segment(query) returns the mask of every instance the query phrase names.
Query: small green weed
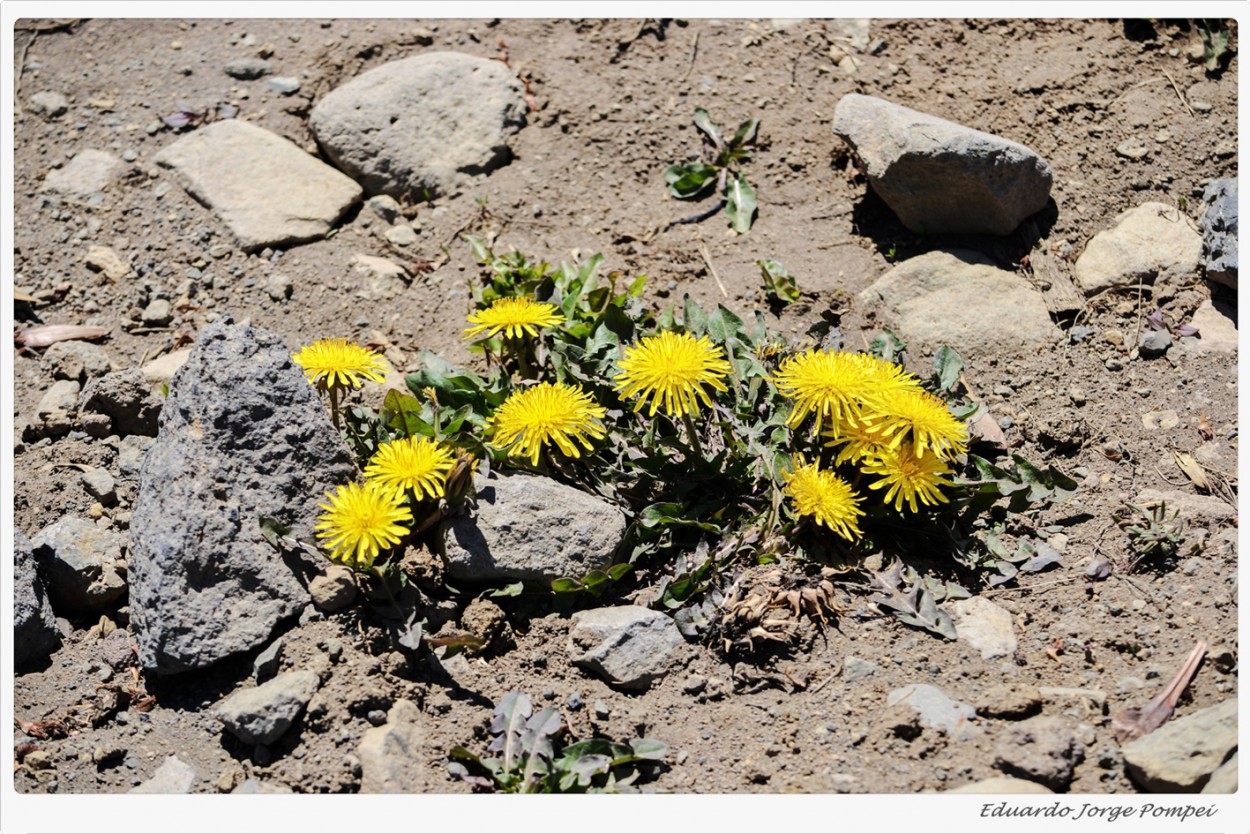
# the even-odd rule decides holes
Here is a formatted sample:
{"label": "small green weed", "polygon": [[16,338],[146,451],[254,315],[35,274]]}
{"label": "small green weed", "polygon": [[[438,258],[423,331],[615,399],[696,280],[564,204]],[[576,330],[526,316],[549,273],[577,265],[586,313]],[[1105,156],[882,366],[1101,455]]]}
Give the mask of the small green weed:
{"label": "small green weed", "polygon": [[711,216],[724,208],[733,229],[741,235],[750,229],[757,212],[756,193],[741,170],[741,165],[749,160],[757,139],[759,119],[751,119],[742,123],[731,138],[726,139],[704,108],[697,108],[694,123],[704,136],[703,160],[671,165],[663,173],[670,195],[683,200],[701,199],[718,192],[722,197],[710,210],[674,223],[697,222]]}
{"label": "small green weed", "polygon": [[512,690],[495,706],[488,730],[492,738],[487,748],[488,756],[479,756],[461,745],[451,751],[450,773],[473,786],[475,790],[511,793],[606,793],[632,790],[640,780],[654,776],[660,769],[668,748],[663,742],[645,738],[633,739],[625,743],[599,738],[570,741],[558,709],[549,707],[534,713],[532,700],[524,693]]}

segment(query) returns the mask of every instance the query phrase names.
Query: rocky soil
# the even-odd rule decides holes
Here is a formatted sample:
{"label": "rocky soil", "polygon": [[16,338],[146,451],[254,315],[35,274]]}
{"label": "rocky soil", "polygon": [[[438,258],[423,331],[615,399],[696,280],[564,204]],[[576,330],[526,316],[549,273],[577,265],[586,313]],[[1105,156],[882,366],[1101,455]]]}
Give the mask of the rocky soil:
{"label": "rocky soil", "polygon": [[[12,495],[22,664],[13,682],[15,786],[18,793],[469,793],[448,768],[453,747],[485,753],[492,706],[513,689],[558,710],[575,737],[658,738],[669,752],[646,789],[672,793],[1229,792],[1236,787],[1238,448],[1236,266],[1202,243],[1222,181],[1235,188],[1238,56],[1208,72],[1198,30],[1185,20],[129,20],[20,21],[15,41],[14,305]],[[834,310],[849,348],[861,349],[887,325],[909,343],[909,364],[926,377],[940,344],[961,350],[968,388],[989,407],[1004,449],[1071,474],[1081,489],[1038,520],[1051,565],[945,606],[959,631],[954,641],[907,625],[871,601],[871,564],[834,580],[843,613],[828,625],[797,616],[793,641],[750,652],[673,638],[673,623],[625,586],[601,601],[479,597],[478,585],[438,600],[428,626],[483,637],[485,652],[447,657],[408,651],[326,563],[294,563],[280,588],[221,532],[234,507],[315,499],[335,471],[324,411],[289,417],[254,409],[258,387],[286,385],[280,353],[331,335],[375,345],[402,374],[424,348],[471,366],[461,335],[477,266],[466,233],[553,263],[604,253],[606,270],[649,275],[646,301],[658,309],[684,296],[767,317],[771,327],[796,338]],[[950,209],[892,207],[869,185],[878,164],[838,104],[851,93],[874,97],[1023,145],[1051,175],[1048,199],[1007,234],[949,225],[916,229]],[[669,198],[661,172],[698,154],[697,107],[725,128],[758,116],[761,144],[743,169],[758,192],[758,218],[748,233],[734,234],[724,216],[669,226],[700,208]],[[381,88],[321,107],[371,68],[447,51],[477,58],[479,94],[437,103]],[[1178,511],[1184,537],[1175,559],[1130,572],[1129,536],[1113,520],[1126,504],[1161,502]],[[1156,697],[1202,640],[1208,648],[1166,726],[1121,744],[1113,718]],[[782,262],[804,294],[784,309],[768,305],[757,260]],[[182,439],[232,426],[238,442],[196,459],[173,442],[174,407]],[[351,139],[378,107],[391,107],[420,141],[381,151],[388,120]],[[194,460],[202,481],[182,494],[160,491]],[[156,554],[192,552],[224,556],[173,569]],[[270,442],[288,444],[251,474],[237,468]],[[615,655],[619,629],[646,641],[640,657]],[[782,576],[754,569],[739,587],[768,591]],[[376,407],[386,387],[363,391]]]}

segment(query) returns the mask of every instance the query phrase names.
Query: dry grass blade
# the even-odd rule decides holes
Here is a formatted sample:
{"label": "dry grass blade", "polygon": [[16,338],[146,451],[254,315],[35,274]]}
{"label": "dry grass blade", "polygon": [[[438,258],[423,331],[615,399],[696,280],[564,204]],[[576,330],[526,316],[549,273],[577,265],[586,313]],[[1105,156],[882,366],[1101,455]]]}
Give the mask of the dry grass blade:
{"label": "dry grass blade", "polygon": [[1206,641],[1199,640],[1195,645],[1183,666],[1159,694],[1141,709],[1129,708],[1121,711],[1112,717],[1112,728],[1118,742],[1122,745],[1152,732],[1168,720],[1181,696],[1194,676],[1208,648]]}

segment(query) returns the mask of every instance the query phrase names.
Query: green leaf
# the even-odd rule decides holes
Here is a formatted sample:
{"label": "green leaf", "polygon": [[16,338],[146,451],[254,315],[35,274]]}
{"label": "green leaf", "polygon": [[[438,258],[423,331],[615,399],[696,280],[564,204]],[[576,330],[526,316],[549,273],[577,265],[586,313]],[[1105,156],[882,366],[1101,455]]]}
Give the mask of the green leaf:
{"label": "green leaf", "polygon": [[707,110],[703,108],[697,108],[695,112],[694,122],[697,128],[707,136],[717,149],[721,148],[724,143],[719,128],[711,121],[710,116]]}
{"label": "green leaf", "polygon": [[280,546],[279,539],[289,536],[290,528],[283,525],[275,519],[270,517],[260,517],[259,522],[262,535],[270,545],[276,548]]}
{"label": "green leaf", "polygon": [[801,293],[794,280],[784,265],[774,259],[763,259],[756,262],[760,268],[765,288],[768,294],[783,304],[793,303],[799,300]]}
{"label": "green leaf", "polygon": [[744,323],[742,319],[719,303],[716,309],[706,320],[706,331],[713,341],[722,345],[727,344],[730,339],[740,336],[744,328]]}
{"label": "green leaf", "polygon": [[673,305],[667,305],[661,312],[657,318],[656,325],[656,330],[671,330],[676,328],[675,310]]}
{"label": "green leaf", "polygon": [[472,255],[477,263],[483,265],[491,263],[494,259],[494,255],[492,251],[485,241],[476,236],[468,235],[467,237],[470,247]]}
{"label": "green leaf", "polygon": [[614,581],[618,581],[627,573],[633,569],[633,565],[627,562],[622,562],[610,566],[607,570],[608,576]]}
{"label": "green leaf", "polygon": [[629,744],[634,756],[638,759],[659,761],[668,753],[668,745],[661,741],[645,738],[629,740]]}
{"label": "green leaf", "polygon": [[683,325],[687,333],[697,337],[707,332],[708,318],[706,313],[698,303],[687,293],[684,300]]}
{"label": "green leaf", "polygon": [[718,180],[719,172],[715,167],[704,163],[674,164],[664,171],[663,176],[671,195],[679,199],[688,200],[705,196],[713,190]]}
{"label": "green leaf", "polygon": [[513,771],[523,755],[522,736],[525,725],[532,713],[532,703],[528,695],[517,691],[510,691],[497,703],[489,730],[498,737],[492,744],[491,752],[503,752],[503,768],[505,772]]}
{"label": "green leaf", "polygon": [[906,343],[894,331],[887,327],[881,334],[874,338],[869,347],[870,352],[887,361],[898,362],[901,356],[906,350]]}
{"label": "green leaf", "polygon": [[737,233],[742,234],[750,230],[756,211],[756,195],[754,190],[742,175],[734,174],[726,184],[726,211],[730,219],[731,226]]}
{"label": "green leaf", "polygon": [[406,438],[419,435],[431,438],[435,436],[434,427],[420,416],[423,409],[423,403],[411,395],[392,389],[387,394],[384,400],[381,418],[384,424],[393,431],[402,432]]}
{"label": "green leaf", "polygon": [[571,577],[561,577],[551,581],[551,588],[554,593],[574,593],[583,591],[586,587],[578,580]]}
{"label": "green leaf", "polygon": [[504,598],[517,597],[521,595],[524,589],[524,583],[519,581],[491,591],[488,595],[493,598]]}
{"label": "green leaf", "polygon": [[935,356],[934,363],[939,389],[952,392],[959,380],[959,376],[964,366],[963,360],[956,351],[948,346],[942,346]]}
{"label": "green leaf", "polygon": [[757,137],[758,129],[760,124],[759,119],[754,118],[744,122],[740,125],[729,143],[730,148],[740,148],[754,143]]}

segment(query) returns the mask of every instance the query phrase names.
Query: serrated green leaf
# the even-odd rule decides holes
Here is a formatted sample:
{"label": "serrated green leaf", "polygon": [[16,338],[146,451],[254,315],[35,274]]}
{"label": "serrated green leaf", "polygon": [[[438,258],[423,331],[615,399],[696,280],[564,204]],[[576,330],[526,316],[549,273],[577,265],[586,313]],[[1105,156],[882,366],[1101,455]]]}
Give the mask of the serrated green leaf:
{"label": "serrated green leaf", "polygon": [[713,341],[722,345],[726,345],[730,339],[740,337],[744,328],[743,320],[723,305],[719,303],[717,307],[707,319],[706,324],[706,331]]}
{"label": "serrated green leaf", "polygon": [[697,337],[703,335],[707,330],[708,319],[707,314],[699,304],[687,293],[684,297],[683,326],[687,333]]}
{"label": "serrated green leaf", "polygon": [[731,227],[739,234],[746,233],[751,228],[756,210],[756,195],[754,190],[742,175],[734,174],[728,180],[726,184],[726,211],[730,219]]}

